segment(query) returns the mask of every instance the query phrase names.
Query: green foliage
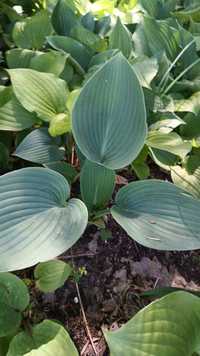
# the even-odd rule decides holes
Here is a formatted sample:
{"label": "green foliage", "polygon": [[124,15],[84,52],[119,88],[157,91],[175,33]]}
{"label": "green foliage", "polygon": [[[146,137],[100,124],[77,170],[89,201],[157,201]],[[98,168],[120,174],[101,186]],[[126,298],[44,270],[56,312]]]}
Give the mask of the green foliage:
{"label": "green foliage", "polygon": [[56,114],[62,113],[66,110],[66,106],[67,90],[66,84],[63,80],[59,79],[54,75],[49,73],[44,73],[29,69],[10,69],[9,72],[14,92],[17,98],[25,109],[31,112],[36,112],[44,121],[48,121],[55,117]]}
{"label": "green foliage", "polygon": [[[2,356],[43,355],[79,355],[68,334],[59,324],[49,321],[31,327],[31,336],[23,328],[26,322],[29,299],[27,289],[21,281],[6,272],[29,267],[39,263],[35,270],[36,285],[42,292],[52,292],[63,285],[71,273],[71,267],[63,262],[53,259],[71,247],[82,235],[89,221],[101,229],[101,238],[105,240],[111,237],[108,220],[104,215],[111,214],[131,238],[148,247],[163,250],[187,250],[200,248],[199,224],[200,204],[199,174],[200,164],[200,75],[200,30],[199,1],[151,0],[96,0],[20,1],[22,13],[18,14],[12,6],[18,2],[10,0],[0,5],[1,14],[0,39],[0,173],[6,173],[0,176],[0,258],[0,284],[0,352]],[[199,351],[197,343],[199,323],[199,301],[192,296],[178,292],[147,307],[115,333],[105,333],[112,355],[136,355],[151,354],[155,356],[187,356]],[[174,183],[151,179],[150,168],[168,171]],[[73,271],[72,276],[76,282],[86,273],[84,268]],[[127,178],[132,171],[141,181],[128,183]],[[117,182],[119,190],[116,195],[115,176],[122,178]]]}
{"label": "green foliage", "polygon": [[17,331],[20,325],[22,318],[22,313],[27,307],[29,303],[29,297],[28,290],[25,284],[16,276],[10,273],[0,273],[0,336],[1,338],[6,336],[11,335]]}
{"label": "green foliage", "polygon": [[115,184],[115,172],[103,166],[93,162],[86,160],[83,167],[81,171],[80,181],[80,185],[82,198],[85,203],[90,211],[92,211],[106,207],[110,199],[111,199]]}
{"label": "green foliage", "polygon": [[146,308],[141,311],[126,324],[116,331],[112,332],[104,331],[105,336],[111,352],[110,356],[117,356],[123,354],[127,356],[143,356],[143,354],[165,356],[192,356],[195,352],[199,350],[199,325],[200,321],[199,316],[200,306],[200,302],[199,298],[188,293],[182,292],[175,292],[151,304]]}
{"label": "green foliage", "polygon": [[60,160],[64,159],[64,151],[59,149],[59,147],[54,139],[50,137],[48,133],[46,128],[39,128],[41,129],[36,129],[26,136],[22,142],[17,147],[14,155],[25,160],[36,163],[43,164],[47,164],[50,162],[60,161]]}
{"label": "green foliage", "polygon": [[[34,168],[26,168],[6,174],[0,177],[1,186],[0,191],[0,198],[1,202],[0,217],[1,228],[0,235],[0,252],[1,256],[0,267],[0,271],[7,271],[25,268],[34,265],[39,262],[56,257],[70,247],[76,242],[85,229],[87,222],[87,210],[83,202],[77,199],[73,199],[69,200],[70,192],[69,186],[65,178],[55,171],[43,168]],[[15,258],[11,258],[14,254]]]}
{"label": "green foliage", "polygon": [[7,356],[25,356],[23,355],[32,356],[44,356],[47,354],[50,356],[54,356],[56,353],[60,356],[66,356],[67,354],[71,356],[78,356],[78,352],[75,346],[66,330],[59,324],[55,322],[48,320],[44,320],[43,322],[33,327],[31,335],[26,332],[22,332],[15,336],[11,342],[8,351]]}
{"label": "green foliage", "polygon": [[29,18],[27,18],[23,21],[17,22],[16,23],[13,30],[13,39],[17,47],[28,49],[40,49],[43,45],[46,39],[46,36],[50,35],[52,31],[52,28],[51,23],[49,18],[49,14],[45,11],[42,11],[37,13],[33,16]]}
{"label": "green foliage", "polygon": [[177,250],[198,249],[200,245],[199,230],[199,221],[200,201],[193,198],[183,190],[170,183],[157,180],[143,180],[145,181],[133,182],[122,188],[117,194],[114,205],[111,210],[112,215],[117,222],[127,231],[128,235],[143,245],[160,250]]}
{"label": "green foliage", "polygon": [[53,261],[49,261],[38,264],[34,271],[34,276],[36,280],[36,286],[42,291],[46,293],[55,291],[58,288],[63,286],[63,285],[70,275],[72,271],[72,269],[70,265],[65,263],[66,262],[55,260],[51,260]]}
{"label": "green foliage", "polygon": [[[146,117],[143,94],[137,78],[132,68],[121,54],[117,54],[96,72],[85,85],[75,103],[73,110],[73,115],[72,128],[74,136],[80,149],[86,157],[90,160],[103,165],[108,168],[113,169],[121,168],[129,164],[137,155],[143,146],[146,135]],[[133,139],[137,134],[137,139]]]}

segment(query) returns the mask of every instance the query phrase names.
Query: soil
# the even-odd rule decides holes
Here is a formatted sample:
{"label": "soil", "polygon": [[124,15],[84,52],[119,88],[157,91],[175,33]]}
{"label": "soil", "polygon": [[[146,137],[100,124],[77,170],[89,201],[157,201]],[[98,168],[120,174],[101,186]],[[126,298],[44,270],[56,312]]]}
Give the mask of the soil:
{"label": "soil", "polygon": [[[78,282],[79,290],[89,327],[98,356],[108,356],[108,351],[102,333],[102,328],[117,329],[142,308],[152,300],[142,296],[143,291],[165,286],[171,286],[200,291],[200,255],[199,251],[187,252],[162,252],[146,248],[140,245],[127,236],[123,229],[109,216],[106,224],[111,233],[109,240],[103,240],[97,227],[89,226],[84,235],[73,248],[60,258],[74,264],[77,268],[84,268],[88,274],[82,275]],[[39,321],[45,318],[57,320],[64,324],[72,337],[81,355],[86,356],[95,356],[95,354],[88,339],[74,279],[69,279],[64,286],[52,294],[43,294],[32,287],[32,300],[33,304],[32,313],[33,321]],[[170,180],[166,173],[160,172],[152,166],[151,171],[151,177]],[[30,269],[25,275],[30,277]]]}

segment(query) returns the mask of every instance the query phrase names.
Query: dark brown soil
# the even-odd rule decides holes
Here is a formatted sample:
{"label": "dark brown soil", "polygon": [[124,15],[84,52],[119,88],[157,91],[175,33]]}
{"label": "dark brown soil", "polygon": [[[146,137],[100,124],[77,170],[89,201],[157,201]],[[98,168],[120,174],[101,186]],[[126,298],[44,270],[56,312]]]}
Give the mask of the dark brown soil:
{"label": "dark brown soil", "polygon": [[[200,290],[200,274],[199,270],[200,260],[200,256],[199,251],[183,253],[170,252],[161,252],[144,248],[128,237],[124,231],[109,217],[108,225],[112,232],[112,238],[106,241],[102,241],[98,231],[94,226],[89,227],[84,235],[76,245],[62,258],[66,261],[71,262],[71,252],[76,267],[85,267],[88,275],[80,277],[79,286],[80,292],[91,334],[92,334],[99,356],[104,356],[108,355],[102,333],[102,327],[113,328],[117,328],[129,319],[138,311],[150,301],[140,295],[142,292],[155,287],[170,286],[175,280],[175,286],[186,288],[190,286]],[[57,290],[55,294],[43,295],[34,290],[33,300],[34,304],[33,311],[37,319],[49,318],[58,320],[64,324],[70,333],[81,355],[88,356],[94,355],[85,330],[85,326],[77,296],[75,282],[72,280],[66,282],[65,286],[61,289]],[[152,269],[146,276],[144,271],[140,276],[140,268],[138,269],[138,264],[143,266],[145,261],[144,257],[148,258],[147,262],[152,264]],[[134,271],[134,265],[135,261],[137,266],[136,271]]]}

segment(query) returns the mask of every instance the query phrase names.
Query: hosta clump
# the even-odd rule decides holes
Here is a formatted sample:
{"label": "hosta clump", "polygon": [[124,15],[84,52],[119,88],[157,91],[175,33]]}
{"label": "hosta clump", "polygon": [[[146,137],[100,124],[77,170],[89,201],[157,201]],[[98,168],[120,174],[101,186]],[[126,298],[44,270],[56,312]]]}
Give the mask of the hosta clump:
{"label": "hosta clump", "polygon": [[[199,180],[199,139],[200,135],[199,116],[199,82],[199,2],[167,1],[88,1],[58,0],[55,4],[51,1],[20,2],[22,9],[21,16],[3,0],[1,6],[2,30],[0,34],[3,45],[2,63],[5,68],[0,73],[0,158],[1,172],[12,171],[0,177],[0,271],[4,272],[29,267],[41,262],[35,269],[36,286],[45,292],[51,292],[64,284],[71,272],[71,267],[60,261],[47,261],[65,252],[82,236],[88,222],[106,228],[105,214],[110,214],[125,229],[129,236],[145,246],[162,250],[179,250],[198,249],[200,245],[199,230],[200,197]],[[113,356],[125,351],[127,355],[139,355],[150,351],[157,356],[181,356],[199,352],[197,345],[191,334],[191,346],[186,345],[185,329],[190,335],[187,325],[199,324],[196,315],[198,301],[191,296],[178,294],[154,304],[142,312],[115,334],[105,334]],[[34,342],[38,348],[33,351],[33,342],[23,331],[12,340],[8,355],[39,354],[61,352],[78,355],[72,344],[68,350],[66,332],[59,326],[47,321],[33,328]],[[115,194],[115,183],[126,169],[134,171],[139,179],[150,177],[149,160],[170,173],[174,184],[152,179],[129,183]],[[176,320],[182,321],[181,304],[185,309],[190,308],[194,316],[186,315],[187,322],[182,333],[162,334],[159,341],[156,332],[144,343],[146,335],[143,321],[148,320],[154,331],[152,315],[159,321],[159,328],[173,329]],[[18,327],[27,304],[13,310],[12,302],[8,309],[8,321],[12,310],[14,317],[13,328]],[[173,303],[181,303],[175,320],[171,314]],[[163,309],[168,322],[164,326],[159,318]],[[37,339],[40,333],[44,334],[44,345]],[[2,325],[2,337],[7,336]],[[169,348],[163,348],[163,344],[170,344]],[[124,344],[125,334],[128,341]],[[149,347],[149,340],[153,342]]]}
{"label": "hosta clump", "polygon": [[[135,72],[122,54],[116,54],[97,70],[85,84],[72,106],[72,133],[77,145],[85,158],[80,176],[82,197],[88,208],[91,221],[91,216],[106,208],[114,190],[115,170],[121,169],[131,163],[138,155],[144,145],[147,134],[146,114],[143,93]],[[0,193],[1,201],[0,221],[2,226],[0,234],[1,272],[24,268],[57,256],[73,245],[81,236],[87,225],[88,214],[85,204],[79,199],[70,199],[70,189],[66,179],[55,171],[37,167],[31,167],[12,172],[0,177],[1,183]],[[127,231],[129,235],[145,246],[166,250],[183,250],[199,248],[200,244],[198,235],[200,202],[188,195],[184,191],[170,183],[153,180],[148,180],[129,184],[118,192],[110,211],[115,220]],[[23,107],[30,112],[36,112],[40,120],[52,122],[59,113],[65,110],[67,95],[65,82],[59,79],[54,83],[52,75],[28,69],[14,69],[9,71],[14,93]],[[39,164],[47,165],[64,158],[64,152],[59,146],[59,142],[50,137],[45,127],[32,131],[17,148],[15,155]],[[24,85],[30,90],[23,95]],[[47,91],[43,85],[48,85]],[[14,253],[16,258],[12,258]]]}

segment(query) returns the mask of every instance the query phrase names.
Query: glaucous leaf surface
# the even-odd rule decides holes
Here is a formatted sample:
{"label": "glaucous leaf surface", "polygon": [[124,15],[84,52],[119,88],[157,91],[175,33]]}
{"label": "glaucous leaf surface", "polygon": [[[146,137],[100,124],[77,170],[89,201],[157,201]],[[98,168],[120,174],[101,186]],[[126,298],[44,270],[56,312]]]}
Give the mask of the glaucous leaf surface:
{"label": "glaucous leaf surface", "polygon": [[147,180],[145,181],[133,182],[122,188],[116,195],[115,204],[111,210],[112,215],[117,222],[125,229],[129,236],[143,245],[152,248],[160,250],[188,250],[200,248],[200,222],[199,218],[200,208],[200,200],[195,199],[183,190],[170,183],[158,180]]}
{"label": "glaucous leaf surface", "polygon": [[104,335],[107,341],[110,351],[110,356],[117,356],[121,355],[132,356],[193,356],[199,348],[200,298],[185,292],[176,292],[170,294],[151,304],[139,312],[129,321],[119,329],[113,332],[108,331],[104,331]]}
{"label": "glaucous leaf surface", "polygon": [[81,170],[80,180],[81,194],[83,200],[90,211],[93,209],[104,208],[112,196],[115,184],[115,172],[103,166],[93,162],[86,160],[82,169]]}
{"label": "glaucous leaf surface", "polygon": [[39,263],[36,267],[34,271],[34,276],[36,280],[36,284],[37,288],[38,288],[45,293],[50,293],[63,286],[65,282],[68,278],[70,275],[72,271],[72,269],[70,265],[62,261],[56,260],[53,260],[45,262]]}
{"label": "glaucous leaf surface", "polygon": [[21,68],[23,69],[10,69],[9,72],[14,92],[16,96],[25,109],[31,112],[36,112],[43,120],[48,121],[52,119],[56,114],[64,112],[66,108],[67,90],[65,81],[58,78],[53,74],[49,73],[45,73],[39,72],[35,70]]}
{"label": "glaucous leaf surface", "polygon": [[130,55],[133,47],[132,46],[132,41],[131,34],[128,30],[125,25],[123,25],[119,17],[118,16],[117,21],[110,35],[109,40],[109,48],[112,49],[119,49],[126,58],[128,58]]}
{"label": "glaucous leaf surface", "polygon": [[158,63],[156,58],[151,58],[144,56],[139,56],[139,57],[135,59],[131,62],[134,70],[137,76],[142,87],[151,88],[150,84],[156,75],[158,71]]}
{"label": "glaucous leaf surface", "polygon": [[70,37],[54,35],[55,36],[49,36],[47,39],[49,44],[55,49],[71,55],[83,68],[86,68],[92,56],[92,52],[83,44],[75,39]]}
{"label": "glaucous leaf surface", "polygon": [[13,274],[4,272],[6,273],[0,273],[0,337],[4,337],[13,333],[17,330],[20,325],[22,318],[22,313],[27,307],[29,303],[29,295],[28,290],[26,286],[22,281],[22,280]]}
{"label": "glaucous leaf surface", "polygon": [[68,249],[77,241],[84,231],[87,224],[88,214],[84,203],[77,199],[70,199],[70,191],[69,186],[65,178],[56,172],[45,168],[33,167],[22,169],[8,173],[0,177],[0,222],[1,226],[0,237],[0,252],[1,256],[0,265],[0,271],[9,271],[22,269],[50,259],[54,258]]}
{"label": "glaucous leaf surface", "polygon": [[26,136],[22,142],[17,146],[16,150],[13,155],[28,161],[41,164],[46,164],[64,159],[64,150],[59,149],[59,147],[55,140],[48,134],[48,130],[45,128],[36,129]]}
{"label": "glaucous leaf surface", "polygon": [[56,354],[60,356],[64,356],[68,355],[73,356],[78,356],[78,352],[75,346],[68,333],[64,328],[64,327],[57,323],[49,320],[44,320],[43,322],[37,325],[32,328],[32,335],[26,332],[22,332],[16,335],[11,342],[8,351],[7,356],[47,356],[55,356]]}
{"label": "glaucous leaf surface", "polygon": [[77,170],[71,165],[68,163],[63,161],[61,162],[49,162],[45,164],[45,167],[49,168],[56,171],[65,177],[69,183],[71,183],[73,182],[75,178],[78,174]]}
{"label": "glaucous leaf surface", "polygon": [[52,14],[52,18],[51,18],[54,29],[55,30],[57,34],[62,35],[69,35],[69,34],[71,30],[79,21],[75,13],[71,7],[69,5],[69,1],[67,0],[58,0]]}
{"label": "glaucous leaf surface", "polygon": [[143,147],[147,132],[146,118],[146,114],[143,94],[138,80],[132,68],[123,55],[118,54],[107,62],[87,81],[75,103],[72,114],[72,130],[77,144],[84,155],[91,161],[101,164],[110,169],[116,169],[124,167],[133,161]]}
{"label": "glaucous leaf surface", "polygon": [[149,150],[152,157],[155,163],[160,167],[166,170],[169,170],[169,172],[171,168],[169,167],[176,165],[180,159],[178,156],[172,153],[160,149],[154,148],[149,147]]}
{"label": "glaucous leaf surface", "polygon": [[21,48],[30,49],[40,49],[43,45],[46,39],[46,36],[50,35],[52,31],[52,28],[50,20],[48,13],[44,10],[37,13],[31,17],[29,17],[25,18],[25,20],[17,22],[16,23],[13,30],[13,39],[16,45]]}

